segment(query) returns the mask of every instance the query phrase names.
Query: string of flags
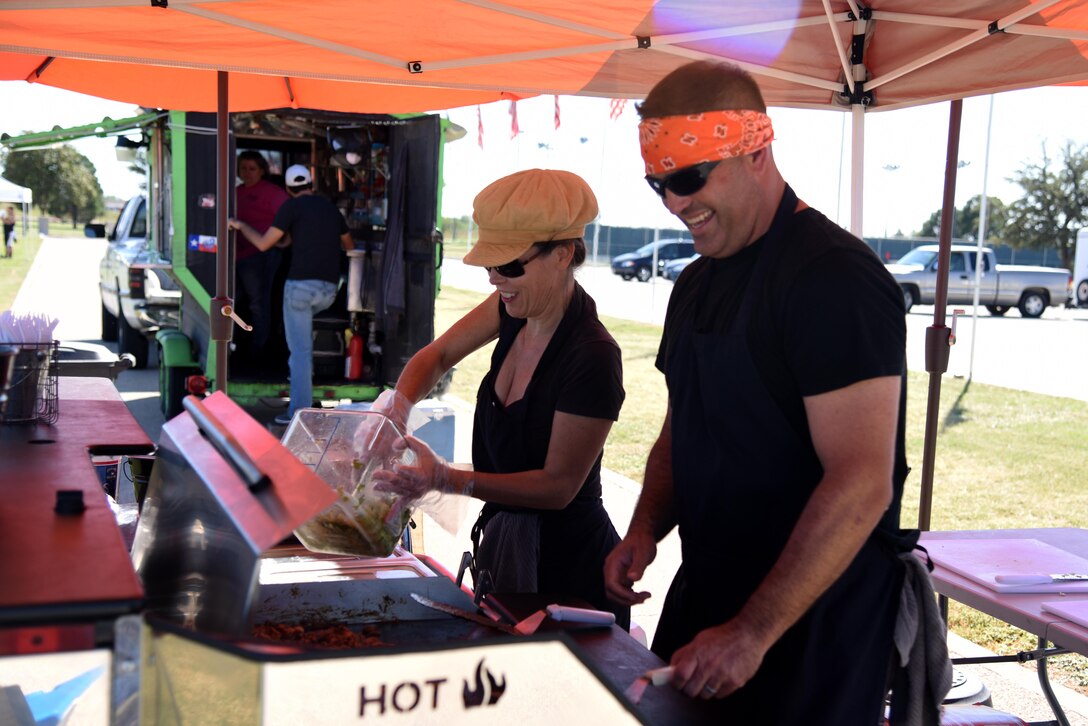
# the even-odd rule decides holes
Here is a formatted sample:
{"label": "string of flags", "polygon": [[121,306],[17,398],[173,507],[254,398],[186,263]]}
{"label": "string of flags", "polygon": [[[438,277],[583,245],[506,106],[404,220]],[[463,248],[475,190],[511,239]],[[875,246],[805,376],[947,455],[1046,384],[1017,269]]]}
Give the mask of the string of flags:
{"label": "string of flags", "polygon": [[[514,140],[521,131],[519,124],[516,100],[510,100],[508,109],[511,125],[510,138]],[[625,110],[628,99],[624,98],[611,99],[609,115],[611,121],[616,121],[621,117]],[[477,142],[480,149],[484,149],[484,126],[481,106],[477,104]],[[554,94],[554,112],[553,117],[554,127],[557,131],[561,125],[561,117],[559,96]]]}

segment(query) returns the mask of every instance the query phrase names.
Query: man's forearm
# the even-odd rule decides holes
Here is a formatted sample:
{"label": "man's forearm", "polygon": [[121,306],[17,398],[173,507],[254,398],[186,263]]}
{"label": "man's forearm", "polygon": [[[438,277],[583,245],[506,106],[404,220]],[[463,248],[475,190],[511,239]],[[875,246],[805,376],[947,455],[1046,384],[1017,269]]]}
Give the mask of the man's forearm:
{"label": "man's forearm", "polygon": [[278,244],[277,243],[288,239],[284,232],[275,227],[271,227],[263,234],[258,233],[250,224],[238,219],[231,219],[228,224],[230,228],[238,230],[254,247],[263,252]]}
{"label": "man's forearm", "polygon": [[860,481],[847,482],[829,481],[825,478],[815,490],[774,566],[737,616],[744,625],[760,635],[768,645],[777,641],[845,571],[873,531],[887,506],[887,499],[881,486],[868,486]]}
{"label": "man's forearm", "polygon": [[737,617],[760,634],[776,640],[841,576],[877,525],[893,498],[892,476],[897,425],[897,411],[901,381],[895,375],[858,382],[848,387],[804,399],[813,445],[824,472],[776,562]]}

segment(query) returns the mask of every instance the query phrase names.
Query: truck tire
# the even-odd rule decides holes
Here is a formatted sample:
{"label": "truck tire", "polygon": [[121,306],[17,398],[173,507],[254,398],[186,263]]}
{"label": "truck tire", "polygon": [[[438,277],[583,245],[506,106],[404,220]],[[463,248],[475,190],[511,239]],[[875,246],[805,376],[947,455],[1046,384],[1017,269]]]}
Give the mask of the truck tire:
{"label": "truck tire", "polygon": [[995,305],[987,305],[986,308],[992,316],[1001,317],[1005,315],[1009,311],[1010,307],[1009,306]]}
{"label": "truck tire", "polygon": [[905,312],[909,313],[914,304],[917,302],[918,294],[917,289],[910,285],[901,286],[903,292]]}
{"label": "truck tire", "polygon": [[128,324],[127,320],[122,315],[117,317],[117,326],[116,324],[118,354],[130,353],[135,359],[134,368],[139,369],[146,368],[149,358],[149,342],[146,336]]}
{"label": "truck tire", "polygon": [[104,303],[101,303],[101,337],[104,342],[116,342],[118,337],[118,322],[116,317],[105,307]]}
{"label": "truck tire", "polygon": [[1076,302],[1078,306],[1084,307],[1088,306],[1088,279],[1084,279],[1077,284],[1076,291]]}
{"label": "truck tire", "polygon": [[164,364],[160,355],[159,378],[160,406],[165,420],[170,420],[184,411],[182,402],[188,393],[186,386],[186,380],[190,376],[200,372],[190,367],[169,367]]}
{"label": "truck tire", "polygon": [[640,266],[636,271],[636,275],[637,279],[641,282],[648,282],[651,278],[651,271],[649,267],[644,266]]}
{"label": "truck tire", "polygon": [[1040,317],[1047,307],[1048,301],[1045,295],[1038,291],[1030,290],[1024,292],[1017,307],[1024,318],[1036,318]]}

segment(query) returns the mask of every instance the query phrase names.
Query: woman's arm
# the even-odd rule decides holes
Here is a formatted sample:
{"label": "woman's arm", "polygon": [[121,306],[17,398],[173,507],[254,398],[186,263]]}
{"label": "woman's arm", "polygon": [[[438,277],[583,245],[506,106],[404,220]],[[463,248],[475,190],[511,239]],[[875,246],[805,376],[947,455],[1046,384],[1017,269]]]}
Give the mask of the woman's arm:
{"label": "woman's arm", "polygon": [[413,355],[404,368],[396,384],[396,389],[415,403],[419,402],[434,388],[441,376],[470,354],[497,338],[499,329],[498,293],[496,292],[464,316],[440,337]]}
{"label": "woman's arm", "polygon": [[513,473],[496,474],[479,472],[455,467],[451,474],[454,491],[462,492],[469,488],[473,497],[492,503],[556,510],[566,507],[579,491],[595,461],[600,454],[613,423],[609,420],[569,414],[557,411],[554,416],[546,460],[542,469]]}

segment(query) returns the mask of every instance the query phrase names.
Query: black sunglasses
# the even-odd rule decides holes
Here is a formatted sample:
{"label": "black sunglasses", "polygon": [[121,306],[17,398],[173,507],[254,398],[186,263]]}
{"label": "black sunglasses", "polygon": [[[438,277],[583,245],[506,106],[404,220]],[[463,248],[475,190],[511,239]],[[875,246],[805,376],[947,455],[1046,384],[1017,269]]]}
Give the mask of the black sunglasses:
{"label": "black sunglasses", "polygon": [[525,275],[525,265],[540,256],[543,251],[544,247],[537,247],[535,252],[532,256],[525,260],[516,259],[510,262],[495,266],[484,266],[489,273],[493,271],[506,278],[516,278]]}
{"label": "black sunglasses", "polygon": [[660,178],[649,175],[644,177],[652,189],[664,200],[667,190],[678,196],[689,196],[696,193],[704,187],[710,173],[721,161],[714,161],[704,162],[686,167]]}

